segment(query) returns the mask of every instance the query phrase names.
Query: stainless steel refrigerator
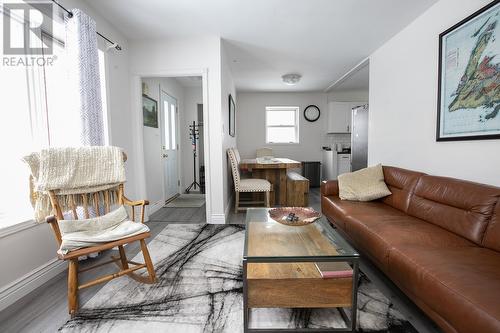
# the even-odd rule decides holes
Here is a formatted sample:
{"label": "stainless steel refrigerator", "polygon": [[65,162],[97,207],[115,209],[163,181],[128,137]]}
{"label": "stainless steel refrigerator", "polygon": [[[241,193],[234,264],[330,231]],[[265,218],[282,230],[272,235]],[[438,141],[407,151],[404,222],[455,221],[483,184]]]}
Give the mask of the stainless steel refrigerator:
{"label": "stainless steel refrigerator", "polygon": [[356,107],[352,109],[352,120],[351,143],[351,171],[356,171],[367,167],[368,147],[368,121],[369,117],[368,110],[368,104]]}

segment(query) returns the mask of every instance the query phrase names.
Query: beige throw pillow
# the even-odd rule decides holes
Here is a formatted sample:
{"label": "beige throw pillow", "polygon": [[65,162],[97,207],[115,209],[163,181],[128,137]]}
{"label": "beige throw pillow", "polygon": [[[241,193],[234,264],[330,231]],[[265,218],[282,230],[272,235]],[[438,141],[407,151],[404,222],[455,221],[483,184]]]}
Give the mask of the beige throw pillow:
{"label": "beige throw pillow", "polygon": [[381,198],[392,194],[385,183],[382,165],[379,164],[375,166],[366,168],[350,173],[343,174],[338,176],[339,196],[342,200],[361,201],[369,201]]}

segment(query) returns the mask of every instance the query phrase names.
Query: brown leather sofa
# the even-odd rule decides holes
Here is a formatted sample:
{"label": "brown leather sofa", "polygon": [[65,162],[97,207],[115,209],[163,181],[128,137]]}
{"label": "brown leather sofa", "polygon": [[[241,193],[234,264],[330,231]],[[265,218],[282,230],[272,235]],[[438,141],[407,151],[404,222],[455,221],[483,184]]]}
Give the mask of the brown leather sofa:
{"label": "brown leather sofa", "polygon": [[322,182],[321,191],[321,201],[322,211],[333,225],[364,255],[379,268],[420,308],[446,332],[500,332],[500,188],[451,178],[438,177],[399,168],[384,166],[384,177],[392,195],[374,202],[355,202],[339,200],[337,181]]}

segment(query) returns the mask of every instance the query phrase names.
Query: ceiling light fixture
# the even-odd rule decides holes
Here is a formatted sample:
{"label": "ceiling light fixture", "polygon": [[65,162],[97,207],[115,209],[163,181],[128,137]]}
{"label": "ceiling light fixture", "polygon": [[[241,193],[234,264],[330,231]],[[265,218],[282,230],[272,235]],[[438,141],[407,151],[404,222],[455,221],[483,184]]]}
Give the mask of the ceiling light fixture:
{"label": "ceiling light fixture", "polygon": [[289,85],[293,85],[297,84],[300,80],[302,75],[294,73],[289,73],[291,74],[286,74],[282,76],[282,79],[285,84]]}

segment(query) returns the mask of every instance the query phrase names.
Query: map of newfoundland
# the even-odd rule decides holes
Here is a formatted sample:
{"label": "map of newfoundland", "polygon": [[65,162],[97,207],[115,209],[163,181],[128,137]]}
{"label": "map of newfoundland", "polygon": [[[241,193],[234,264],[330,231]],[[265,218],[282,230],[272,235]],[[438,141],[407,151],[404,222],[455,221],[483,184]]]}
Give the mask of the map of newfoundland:
{"label": "map of newfoundland", "polygon": [[450,136],[468,134],[476,135],[493,134],[500,134],[500,48],[496,39],[499,32],[500,11],[499,6],[495,6],[445,36],[443,40],[444,49],[442,62],[444,71],[442,75],[441,118],[441,135]]}

